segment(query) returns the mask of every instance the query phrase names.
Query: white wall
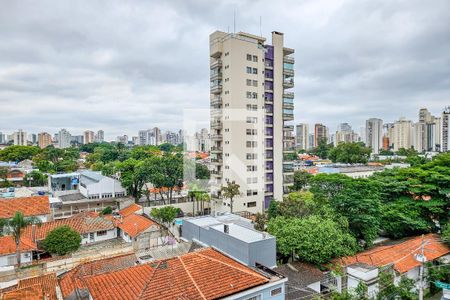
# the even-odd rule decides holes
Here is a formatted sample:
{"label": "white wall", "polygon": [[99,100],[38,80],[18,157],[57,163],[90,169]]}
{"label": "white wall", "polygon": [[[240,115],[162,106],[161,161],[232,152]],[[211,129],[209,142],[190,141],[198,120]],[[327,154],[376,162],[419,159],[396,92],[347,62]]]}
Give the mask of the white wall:
{"label": "white wall", "polygon": [[[8,259],[9,257],[13,257],[15,261],[16,255],[17,254],[9,254],[11,255],[6,255],[0,256],[0,267],[11,266],[11,264],[9,264],[9,260]],[[32,252],[21,252],[21,263],[27,263],[32,262]]]}
{"label": "white wall", "polygon": [[108,230],[107,231],[106,235],[102,236],[98,236],[96,231],[95,233],[94,231],[94,238],[92,241],[90,238],[90,234],[82,235],[82,239],[81,243],[82,245],[91,243],[103,241],[113,239],[117,237],[117,231],[114,227],[114,229]]}

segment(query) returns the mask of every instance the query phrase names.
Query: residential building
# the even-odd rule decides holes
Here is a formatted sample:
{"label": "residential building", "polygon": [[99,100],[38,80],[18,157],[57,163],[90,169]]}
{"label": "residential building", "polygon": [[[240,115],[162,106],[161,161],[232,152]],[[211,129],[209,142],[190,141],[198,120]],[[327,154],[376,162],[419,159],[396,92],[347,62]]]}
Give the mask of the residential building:
{"label": "residential building", "polygon": [[0,144],[6,144],[6,137],[1,131],[0,134]]}
{"label": "residential building", "polygon": [[[176,257],[163,260],[159,260],[97,275],[84,276],[81,274],[80,283],[91,299],[101,300],[140,299],[146,300],[163,298],[170,299],[271,299],[277,300],[285,299],[285,285],[287,278],[272,271],[266,271],[262,268],[253,269],[238,263],[224,254],[210,248],[206,248]],[[214,276],[205,276],[205,274],[214,274]]]}
{"label": "residential building", "polygon": [[304,123],[303,123],[296,125],[296,145],[295,145],[298,150],[306,150],[310,149],[309,138],[309,128],[308,124]]}
{"label": "residential building", "polygon": [[100,143],[104,142],[104,131],[102,130],[98,130],[96,134],[95,135],[95,142]]}
{"label": "residential building", "polygon": [[314,144],[315,139],[314,134],[309,134],[308,137],[308,142],[309,146],[308,150],[314,149],[312,148],[315,147]]}
{"label": "residential building", "polygon": [[30,145],[37,145],[38,140],[37,139],[37,135],[33,133],[31,134],[29,134],[28,138],[28,142],[32,144]]}
{"label": "residential building", "polygon": [[34,196],[30,197],[4,198],[0,198],[0,219],[9,219],[13,218],[16,212],[20,212],[26,217],[34,217],[38,219],[42,222],[47,222],[50,218],[50,204],[48,196]]}
{"label": "residential building", "polygon": [[58,141],[57,146],[62,149],[67,148],[71,146],[71,139],[72,141],[71,134],[65,129],[61,129],[58,133]]}
{"label": "residential building", "polygon": [[[384,270],[392,268],[393,273],[395,277],[394,282],[398,283],[401,277],[405,277],[413,280],[418,289],[420,277],[419,272],[421,264],[417,257],[419,255],[424,255],[427,261],[431,262],[444,257],[449,260],[450,247],[440,240],[439,236],[434,234],[426,234],[428,235],[410,238],[402,242],[389,245],[379,246],[373,248],[359,253],[353,256],[336,259],[333,264],[344,266],[344,275],[347,275],[347,287],[351,287],[356,288],[361,281],[368,286],[369,296],[374,297],[379,290],[378,281],[379,269]],[[422,253],[421,244],[426,243]],[[424,274],[428,273],[425,266]],[[336,281],[341,282],[343,277]]]}
{"label": "residential building", "polygon": [[70,141],[71,145],[76,146],[80,146],[84,144],[84,135],[72,135]]}
{"label": "residential building", "polygon": [[393,147],[392,140],[393,142],[394,123],[384,123],[383,126],[383,148],[384,150],[388,150],[392,148]]}
{"label": "residential building", "polygon": [[434,118],[428,110],[427,108],[421,108],[419,111],[419,122],[421,123],[425,123],[432,122]]}
{"label": "residential building", "polygon": [[418,122],[413,125],[413,145],[414,149],[420,153],[426,151],[427,140],[427,136],[426,131],[427,124],[423,122]]}
{"label": "residential building", "polygon": [[379,150],[382,149],[383,141],[383,121],[380,119],[375,118],[371,118],[367,120],[366,121],[365,135],[366,139],[366,146],[371,148],[373,154],[379,154]]}
{"label": "residential building", "polygon": [[[6,236],[0,236],[0,272],[5,267],[11,267],[17,265],[17,246],[15,240],[13,236],[8,235]],[[20,241],[20,253],[21,263],[31,263],[33,258],[32,252],[37,250],[37,245],[29,239],[23,236]]]}
{"label": "residential building", "polygon": [[27,137],[27,133],[21,129],[17,130],[19,131],[13,133],[13,141],[14,145],[17,145],[26,146],[28,141]]}
{"label": "residential building", "polygon": [[124,197],[126,194],[126,189],[122,187],[120,181],[114,178],[102,175],[100,172],[86,170],[81,172],[80,173],[80,179],[79,190],[82,195],[87,198],[92,199],[115,198],[120,197]]}
{"label": "residential building", "polygon": [[82,239],[81,242],[82,245],[97,242],[104,241],[117,238],[117,232],[115,224],[112,220],[102,217],[95,213],[85,212],[73,216],[69,218],[45,222],[39,225],[30,225],[25,228],[22,235],[34,242],[38,242],[43,241],[50,232],[55,229],[62,226],[68,226],[80,234]]}
{"label": "residential building", "polygon": [[162,142],[161,130],[157,127],[152,128],[154,129],[142,130],[141,129],[138,133],[139,141],[139,145],[160,145]]}
{"label": "residential building", "polygon": [[85,144],[89,144],[94,142],[94,137],[95,135],[93,131],[88,130],[83,132],[85,133],[83,134],[84,138],[84,142]]}
{"label": "residential building", "polygon": [[320,141],[328,141],[328,129],[325,125],[318,123],[316,123],[314,129],[314,147],[316,147],[318,146]]}
{"label": "residential building", "polygon": [[208,246],[212,246],[236,260],[248,266],[254,266],[258,263],[270,268],[276,267],[276,238],[264,232],[260,232],[255,230],[252,223],[248,220],[232,214],[226,213],[226,214],[214,217],[212,216],[205,216],[183,219],[182,238],[191,241],[199,242]]}
{"label": "residential building", "polygon": [[38,146],[42,149],[43,149],[51,145],[52,145],[52,137],[49,133],[45,132],[42,132],[38,134]]}
{"label": "residential building", "polygon": [[32,299],[45,299],[52,300],[61,299],[59,290],[58,281],[55,273],[48,273],[50,274],[41,275],[36,277],[32,277],[23,279],[19,279],[17,285],[3,290],[1,297],[3,300]]}
{"label": "residential building", "polygon": [[[266,38],[242,32],[230,33],[216,31],[210,35],[211,129],[211,158],[213,165],[212,177],[217,189],[213,189],[214,194],[219,187],[229,181],[239,184],[243,194],[234,200],[234,211],[263,212],[273,198],[281,200],[293,181],[293,162],[285,160],[283,153],[293,153],[295,140],[292,134],[293,126],[286,123],[293,120],[293,92],[288,92],[294,85],[294,50],[284,47],[284,35],[279,32],[272,32],[272,44],[266,44]],[[229,210],[230,204],[229,199],[223,199],[221,210]]]}
{"label": "residential building", "polygon": [[163,245],[164,241],[160,225],[143,215],[134,213],[127,216],[116,219],[118,230],[118,235],[125,241],[133,244],[133,248],[135,252],[143,252],[150,248],[155,247],[159,245]]}
{"label": "residential building", "polygon": [[404,119],[406,118],[400,118],[399,120],[394,123],[394,125],[392,133],[392,141],[393,149],[396,153],[400,148],[410,149],[412,145],[412,132],[413,134],[412,126],[412,122],[409,120]]}
{"label": "residential building", "polygon": [[348,143],[357,142],[359,138],[357,133],[355,133],[352,129],[351,125],[348,123],[342,123],[340,124],[339,124],[336,132],[332,137],[330,142],[332,142],[335,146],[339,144],[340,143]]}
{"label": "residential building", "polygon": [[441,120],[441,131],[440,129],[441,135],[441,143],[440,141],[441,152],[445,152],[450,151],[450,143],[449,145],[450,137],[450,106],[447,106],[442,113]]}
{"label": "residential building", "polygon": [[135,145],[139,145],[139,137],[137,136],[133,136],[132,139],[132,144]]}

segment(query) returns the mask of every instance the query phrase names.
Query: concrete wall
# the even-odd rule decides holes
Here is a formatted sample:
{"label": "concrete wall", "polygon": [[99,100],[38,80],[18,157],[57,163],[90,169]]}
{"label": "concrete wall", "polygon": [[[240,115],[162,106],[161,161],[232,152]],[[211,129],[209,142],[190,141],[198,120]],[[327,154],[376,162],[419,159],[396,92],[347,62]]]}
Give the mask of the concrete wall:
{"label": "concrete wall", "polygon": [[[223,298],[225,300],[231,299],[235,300],[246,300],[250,299],[261,300],[285,300],[286,289],[285,282],[286,280],[277,282],[271,283],[251,289],[247,291],[243,292],[227,297]],[[281,289],[281,293],[277,293],[274,291],[280,291],[277,289]],[[257,298],[251,298],[255,296]],[[274,293],[273,295],[272,297],[272,293]]]}

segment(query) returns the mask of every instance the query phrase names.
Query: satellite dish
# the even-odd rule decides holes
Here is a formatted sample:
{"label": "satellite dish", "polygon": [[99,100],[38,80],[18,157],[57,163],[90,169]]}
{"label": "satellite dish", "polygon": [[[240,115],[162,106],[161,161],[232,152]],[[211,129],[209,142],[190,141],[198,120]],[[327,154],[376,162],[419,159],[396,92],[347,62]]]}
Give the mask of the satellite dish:
{"label": "satellite dish", "polygon": [[422,263],[424,263],[428,260],[427,259],[424,255],[420,254],[415,254],[414,256],[416,260]]}

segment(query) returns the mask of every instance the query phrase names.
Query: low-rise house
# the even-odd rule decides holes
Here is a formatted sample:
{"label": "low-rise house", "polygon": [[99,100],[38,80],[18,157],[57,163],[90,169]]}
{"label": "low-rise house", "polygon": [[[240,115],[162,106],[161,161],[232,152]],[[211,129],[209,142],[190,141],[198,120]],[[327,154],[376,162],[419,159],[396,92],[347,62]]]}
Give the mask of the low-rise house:
{"label": "low-rise house", "polygon": [[262,269],[250,268],[215,250],[207,248],[177,257],[129,267],[121,270],[83,277],[83,282],[86,287],[90,299],[100,300],[129,299],[140,299],[144,300],[151,299],[224,299],[285,299],[285,285],[287,278],[268,269]]}
{"label": "low-rise house", "polygon": [[260,264],[266,267],[271,268],[276,267],[276,238],[266,233],[255,230],[251,221],[233,214],[226,213],[223,215],[214,217],[212,216],[205,216],[183,219],[182,228],[182,238],[186,240],[195,242],[216,248],[244,264],[252,267]]}
{"label": "low-rise house", "polygon": [[122,209],[118,212],[121,217],[126,217],[132,214],[136,214],[141,215],[143,214],[143,207],[137,204],[133,203],[130,205]]}
{"label": "low-rise house", "polygon": [[344,267],[344,271],[348,276],[347,285],[349,288],[356,287],[360,282],[364,282],[368,287],[369,291],[372,296],[378,292],[378,276],[379,268],[386,269],[392,268],[395,276],[395,283],[398,283],[403,276],[411,279],[418,283],[419,279],[419,271],[421,264],[422,242],[425,259],[430,262],[444,257],[448,257],[450,252],[450,247],[441,240],[437,234],[428,234],[423,237],[419,236],[411,238],[389,245],[378,246],[350,257],[345,257],[335,260],[335,264]]}
{"label": "low-rise house", "polygon": [[63,298],[66,300],[72,300],[85,299],[89,297],[89,293],[85,284],[84,277],[89,276],[100,275],[105,273],[117,271],[137,265],[137,259],[135,254],[126,254],[105,259],[97,260],[80,264],[73,269],[61,275],[59,281],[60,286]]}
{"label": "low-rise house", "polygon": [[286,299],[311,299],[315,296],[323,292],[327,292],[321,284],[321,281],[325,279],[325,274],[315,266],[304,262],[297,261],[275,267],[273,270],[288,278],[286,295]]}
{"label": "low-rise house", "polygon": [[16,212],[20,212],[26,217],[34,217],[38,218],[42,222],[47,222],[50,218],[50,205],[48,196],[31,196],[33,197],[9,198],[4,198],[0,199],[0,219],[8,219],[13,218]]}
{"label": "low-rise house", "polygon": [[[2,236],[0,239],[0,267],[9,267],[13,266],[17,264],[17,252],[15,240],[13,236]],[[33,258],[33,251],[37,251],[37,245],[29,239],[22,236],[20,244],[20,253],[21,263],[31,263]]]}
{"label": "low-rise house", "polygon": [[140,251],[154,247],[159,245],[163,243],[162,238],[163,234],[162,233],[161,228],[157,223],[150,219],[144,216],[135,214],[131,214],[127,216],[122,218],[116,219],[116,224],[119,229],[119,236],[127,242],[133,244],[135,251]]}
{"label": "low-rise house", "polygon": [[2,292],[2,298],[3,300],[34,299],[39,300],[37,299],[55,300],[59,299],[60,291],[57,278],[55,273],[50,273],[45,275],[23,279],[19,280],[17,285],[9,288]]}
{"label": "low-rise house", "polygon": [[120,197],[124,197],[126,194],[126,189],[123,188],[119,180],[103,175],[99,172],[96,172],[87,170],[80,173],[80,184],[79,189],[81,194],[87,198],[92,199],[116,198]]}
{"label": "low-rise house", "polygon": [[46,238],[47,234],[51,231],[59,227],[66,225],[68,226],[80,234],[82,238],[81,244],[88,244],[113,239],[117,237],[117,231],[114,222],[105,218],[101,217],[94,213],[82,213],[66,219],[55,220],[50,222],[45,222],[38,226],[34,225],[27,226],[24,230],[23,236],[24,236],[38,243]]}

